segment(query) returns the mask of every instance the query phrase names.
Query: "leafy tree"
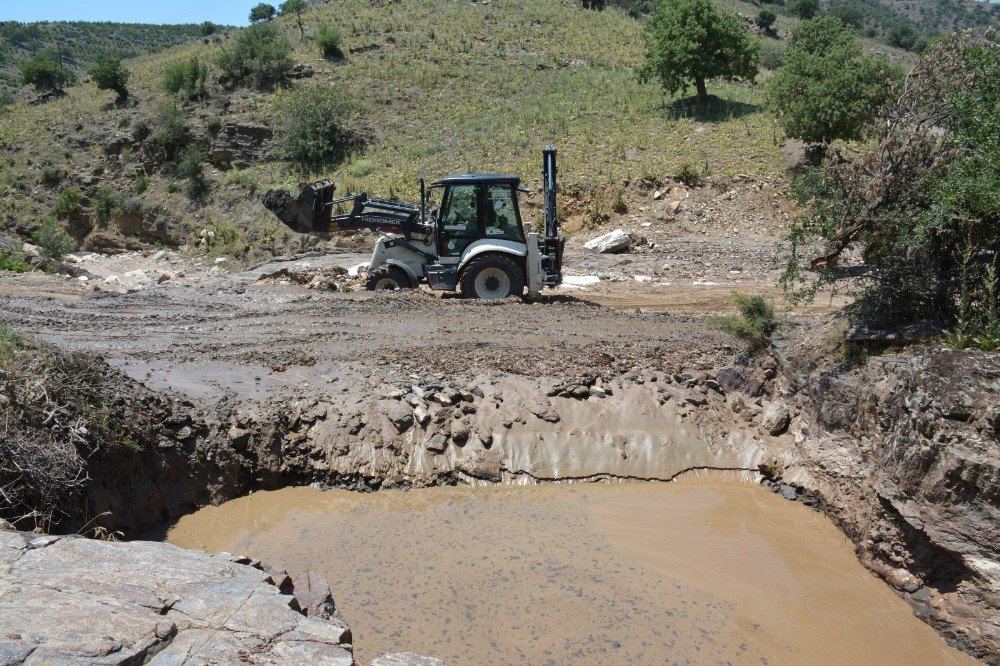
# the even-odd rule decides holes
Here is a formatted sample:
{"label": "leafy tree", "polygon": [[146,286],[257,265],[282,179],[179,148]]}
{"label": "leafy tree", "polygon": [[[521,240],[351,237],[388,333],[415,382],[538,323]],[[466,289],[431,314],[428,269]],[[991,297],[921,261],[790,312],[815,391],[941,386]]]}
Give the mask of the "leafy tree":
{"label": "leafy tree", "polygon": [[27,85],[33,85],[35,89],[41,92],[60,89],[65,85],[71,84],[75,78],[72,73],[61,65],[53,54],[44,51],[21,63],[22,82]]}
{"label": "leafy tree", "polygon": [[296,163],[302,170],[340,162],[360,143],[346,122],[359,113],[360,108],[332,87],[315,85],[296,89],[290,92],[281,92],[276,98],[274,104],[275,128],[275,152],[278,157]]}
{"label": "leafy tree", "polygon": [[855,280],[861,294],[849,310],[855,319],[878,324],[929,319],[963,328],[997,322],[997,268],[1000,244],[1000,45],[969,32],[931,43],[898,95],[872,122],[873,146],[854,160],[832,162],[795,185],[810,208],[788,234],[792,253],[782,282],[798,297],[809,297],[817,289],[860,272],[843,270],[842,264],[857,263],[863,271]]}
{"label": "leafy tree", "polygon": [[601,11],[605,8],[606,4],[606,0],[582,0],[582,4],[583,8],[592,10]]}
{"label": "leafy tree", "polygon": [[774,12],[765,9],[759,12],[756,18],[757,25],[763,30],[769,32],[772,28],[777,18]]}
{"label": "leafy tree", "polygon": [[244,82],[252,77],[258,85],[263,85],[279,79],[292,67],[290,56],[292,47],[287,37],[272,23],[257,23],[240,31],[232,47],[221,52],[217,61],[223,72],[235,82]]}
{"label": "leafy tree", "polygon": [[123,66],[120,59],[114,58],[105,58],[88,72],[97,86],[100,90],[112,90],[116,92],[120,100],[128,97],[127,86],[132,73]]}
{"label": "leafy tree", "polygon": [[697,102],[708,102],[707,79],[744,80],[752,81],[756,76],[758,67],[759,47],[750,37],[737,17],[729,11],[718,9],[712,0],[661,0],[648,23],[646,33],[647,50],[646,61],[641,74],[644,81],[656,76],[668,93],[674,94],[694,84],[697,92]]}
{"label": "leafy tree", "polygon": [[801,24],[794,30],[784,55],[784,65],[771,80],[766,92],[769,105],[787,135],[811,143],[828,144],[837,139],[856,139],[861,137],[863,126],[890,97],[893,89],[891,84],[901,78],[900,69],[883,59],[863,55],[856,34],[834,17],[822,16]]}
{"label": "leafy tree", "polygon": [[819,0],[789,0],[786,4],[786,9],[793,15],[806,20],[812,19],[820,12],[820,4]]}
{"label": "leafy tree", "polygon": [[211,21],[205,21],[201,24],[199,29],[201,36],[206,37],[210,36],[214,34],[218,31],[219,27]]}
{"label": "leafy tree", "polygon": [[915,30],[913,26],[907,23],[900,23],[893,27],[889,33],[888,37],[888,41],[890,45],[906,50],[913,50],[920,38],[919,33]]}
{"label": "leafy tree", "polygon": [[273,5],[266,3],[259,3],[252,8],[249,17],[249,22],[254,23],[270,20],[276,15],[277,11]]}
{"label": "leafy tree", "polygon": [[336,27],[329,25],[322,25],[319,29],[316,39],[317,44],[322,51],[324,58],[334,60],[342,58],[344,54],[341,49],[342,37],[341,32]]}
{"label": "leafy tree", "polygon": [[297,23],[300,30],[301,37],[301,41],[304,42],[304,33],[303,12],[306,8],[307,4],[305,0],[285,0],[280,6],[280,12],[282,16],[295,14]]}

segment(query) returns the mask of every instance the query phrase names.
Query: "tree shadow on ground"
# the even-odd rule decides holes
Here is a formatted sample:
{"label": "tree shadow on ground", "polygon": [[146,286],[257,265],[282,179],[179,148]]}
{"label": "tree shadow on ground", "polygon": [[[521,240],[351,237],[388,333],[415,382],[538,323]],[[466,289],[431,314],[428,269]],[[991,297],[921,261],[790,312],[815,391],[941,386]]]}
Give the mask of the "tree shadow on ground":
{"label": "tree shadow on ground", "polygon": [[668,118],[675,120],[684,119],[691,119],[701,122],[721,122],[739,118],[762,111],[762,107],[756,104],[723,99],[710,94],[705,102],[700,101],[695,97],[688,97],[675,100],[664,105],[664,111]]}

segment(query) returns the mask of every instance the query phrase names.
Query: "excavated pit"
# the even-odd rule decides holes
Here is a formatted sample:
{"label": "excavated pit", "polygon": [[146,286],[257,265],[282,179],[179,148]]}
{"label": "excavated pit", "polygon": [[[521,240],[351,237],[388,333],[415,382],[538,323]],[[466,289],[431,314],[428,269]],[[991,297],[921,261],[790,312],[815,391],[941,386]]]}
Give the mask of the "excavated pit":
{"label": "excavated pit", "polygon": [[385,652],[404,649],[443,659],[447,664],[502,663],[756,663],[781,664],[905,663],[915,665],[974,664],[913,615],[909,606],[861,567],[846,540],[825,517],[742,480],[737,472],[686,474],[673,483],[547,484],[530,487],[442,487],[366,494],[302,487],[257,493],[183,517],[165,535],[169,543],[210,552],[237,552],[297,570],[314,570],[334,584],[339,610],[350,619],[359,664]]}

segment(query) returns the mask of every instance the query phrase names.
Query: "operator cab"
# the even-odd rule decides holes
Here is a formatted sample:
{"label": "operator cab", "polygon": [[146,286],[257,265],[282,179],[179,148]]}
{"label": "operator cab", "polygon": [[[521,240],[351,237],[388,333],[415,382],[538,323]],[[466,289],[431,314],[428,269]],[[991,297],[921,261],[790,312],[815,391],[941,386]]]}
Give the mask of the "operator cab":
{"label": "operator cab", "polygon": [[506,241],[525,244],[525,237],[518,205],[518,192],[527,192],[520,184],[520,179],[517,175],[488,173],[452,175],[433,183],[428,190],[443,189],[435,222],[437,232],[436,249],[442,264],[456,263],[469,246],[479,240]]}

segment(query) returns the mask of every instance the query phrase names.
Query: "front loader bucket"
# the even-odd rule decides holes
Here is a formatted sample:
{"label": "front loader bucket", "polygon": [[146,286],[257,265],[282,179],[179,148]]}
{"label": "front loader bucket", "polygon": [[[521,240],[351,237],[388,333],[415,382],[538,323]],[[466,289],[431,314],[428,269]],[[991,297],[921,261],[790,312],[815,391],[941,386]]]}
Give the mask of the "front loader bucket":
{"label": "front loader bucket", "polygon": [[336,188],[332,180],[323,180],[313,183],[301,184],[296,196],[286,190],[268,190],[263,197],[263,205],[278,217],[285,224],[296,232],[305,233],[314,232],[323,233],[331,231],[331,202]]}

